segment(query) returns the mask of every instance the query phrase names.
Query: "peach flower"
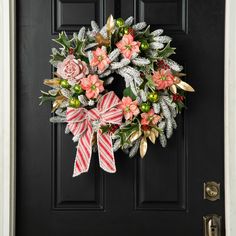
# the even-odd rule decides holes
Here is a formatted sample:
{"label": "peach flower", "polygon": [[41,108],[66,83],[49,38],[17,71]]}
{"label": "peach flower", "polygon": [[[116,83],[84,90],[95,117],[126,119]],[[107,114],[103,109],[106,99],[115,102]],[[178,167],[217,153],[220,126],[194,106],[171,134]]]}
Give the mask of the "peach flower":
{"label": "peach flower", "polygon": [[139,48],[139,47],[141,43],[137,41],[134,41],[134,37],[130,34],[126,34],[128,35],[124,35],[122,39],[116,44],[117,48],[118,48],[125,58],[130,59],[134,53],[138,53],[140,51]]}
{"label": "peach flower", "polygon": [[126,120],[130,120],[134,117],[132,116],[137,116],[139,113],[140,112],[138,108],[138,102],[137,100],[133,101],[132,100],[130,97],[123,97],[120,106],[119,104],[119,108],[123,110],[123,113]]}
{"label": "peach flower", "polygon": [[86,63],[80,60],[81,59],[76,60],[74,56],[75,55],[68,55],[63,61],[58,63],[57,72],[57,74],[61,76],[63,79],[67,79],[70,84],[73,85],[76,83],[78,83],[81,78],[85,77],[86,74],[88,74],[88,69]]}
{"label": "peach flower", "polygon": [[107,55],[106,51],[100,48],[98,48],[94,51],[92,51],[93,55],[93,58],[90,63],[91,66],[97,66],[98,68],[101,72],[105,70],[108,65],[111,62]]}
{"label": "peach flower", "polygon": [[171,86],[172,84],[173,86],[174,81],[174,77],[171,72],[170,69],[164,70],[166,69],[161,69],[159,70],[154,72],[152,78],[154,83],[157,88],[157,89],[161,90],[162,89],[166,89],[166,88]]}
{"label": "peach flower", "polygon": [[147,113],[142,113],[141,116],[142,117],[141,121],[141,125],[156,125],[160,119],[160,116],[155,114],[153,109],[152,109]]}
{"label": "peach flower", "polygon": [[81,79],[81,86],[83,90],[86,90],[86,94],[87,98],[91,99],[96,98],[98,97],[99,93],[104,92],[103,81],[98,79],[100,78],[96,75],[88,75],[88,77],[84,78]]}

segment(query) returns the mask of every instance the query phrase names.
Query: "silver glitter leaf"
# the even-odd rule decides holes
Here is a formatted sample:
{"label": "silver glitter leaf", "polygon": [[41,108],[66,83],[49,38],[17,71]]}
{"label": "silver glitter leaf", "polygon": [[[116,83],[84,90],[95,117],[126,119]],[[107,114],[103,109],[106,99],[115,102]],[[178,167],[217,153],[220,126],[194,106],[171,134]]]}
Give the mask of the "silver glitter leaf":
{"label": "silver glitter leaf", "polygon": [[172,38],[168,36],[156,36],[158,37],[154,37],[153,40],[160,43],[168,43],[173,40],[172,39]]}
{"label": "silver glitter leaf", "polygon": [[156,36],[158,36],[162,34],[163,33],[163,29],[158,29],[156,30],[152,32],[151,31],[151,35],[155,37]]}
{"label": "silver glitter leaf", "polygon": [[154,42],[150,43],[150,48],[153,49],[162,49],[164,46],[164,44],[159,42]]}
{"label": "silver glitter leaf", "polygon": [[65,123],[66,122],[66,118],[64,117],[59,116],[55,116],[50,118],[50,122],[55,123]]}
{"label": "silver glitter leaf", "polygon": [[62,95],[67,98],[70,98],[72,96],[72,92],[70,90],[63,88],[61,90]]}
{"label": "silver glitter leaf", "polygon": [[79,95],[78,98],[81,103],[85,106],[89,105],[88,104],[88,101],[86,97],[83,95]]}
{"label": "silver glitter leaf", "polygon": [[85,27],[83,27],[79,30],[78,37],[78,38],[80,41],[84,40],[85,36]]}
{"label": "silver glitter leaf", "polygon": [[135,31],[139,31],[143,29],[147,26],[146,22],[142,22],[138,23],[132,26],[134,27],[132,27]]}
{"label": "silver glitter leaf", "polygon": [[97,33],[99,32],[99,27],[95,21],[91,21],[91,26],[93,31]]}
{"label": "silver glitter leaf", "polygon": [[129,17],[125,20],[125,25],[127,26],[131,26],[133,22],[134,18],[131,16]]}

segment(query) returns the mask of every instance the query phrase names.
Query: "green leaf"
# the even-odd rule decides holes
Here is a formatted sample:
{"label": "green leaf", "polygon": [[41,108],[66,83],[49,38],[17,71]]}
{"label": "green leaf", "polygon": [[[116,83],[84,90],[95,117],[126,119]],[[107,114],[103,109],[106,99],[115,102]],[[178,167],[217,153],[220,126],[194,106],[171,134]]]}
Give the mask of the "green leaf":
{"label": "green leaf", "polygon": [[53,41],[59,44],[65,48],[69,49],[71,47],[71,43],[66,34],[65,31],[63,31],[60,33],[59,34],[57,39],[53,39]]}
{"label": "green leaf", "polygon": [[110,127],[110,125],[104,125],[106,126],[101,126],[100,128],[102,131],[102,133],[105,133],[109,131]]}
{"label": "green leaf", "polygon": [[126,87],[128,88],[125,88],[123,92],[123,96],[127,97],[128,96],[132,98],[133,101],[134,99],[135,101],[136,97],[133,93],[130,87]]}
{"label": "green leaf", "polygon": [[55,99],[56,97],[49,94],[43,91],[41,91],[42,95],[39,97],[40,101],[40,104],[38,105],[41,105],[46,102],[51,101],[55,101]]}
{"label": "green leaf", "polygon": [[175,49],[177,48],[174,48],[170,47],[170,41],[165,47],[164,49],[160,50],[158,50],[158,57],[156,58],[162,58],[160,59],[165,58],[166,58],[173,54],[175,54]]}

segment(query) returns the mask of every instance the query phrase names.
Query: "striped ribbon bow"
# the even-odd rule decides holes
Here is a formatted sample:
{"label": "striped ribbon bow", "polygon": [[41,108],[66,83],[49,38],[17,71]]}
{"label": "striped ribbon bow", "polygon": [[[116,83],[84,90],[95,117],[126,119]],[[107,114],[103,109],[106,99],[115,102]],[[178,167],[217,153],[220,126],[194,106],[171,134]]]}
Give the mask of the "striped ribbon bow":
{"label": "striped ribbon bow", "polygon": [[78,140],[78,144],[77,149],[74,167],[73,177],[77,176],[83,173],[88,171],[90,163],[92,152],[92,142],[93,136],[96,131],[97,135],[97,141],[99,160],[99,164],[102,169],[106,171],[111,173],[115,173],[116,169],[111,136],[109,132],[102,133],[100,127],[104,125],[111,124],[115,124],[120,125],[122,121],[122,110],[115,107],[119,104],[120,100],[115,94],[114,92],[109,92],[102,96],[97,103],[97,107],[90,110],[83,108],[73,109],[75,108],[67,108],[66,118],[68,123],[68,127],[74,136],[73,140]]}

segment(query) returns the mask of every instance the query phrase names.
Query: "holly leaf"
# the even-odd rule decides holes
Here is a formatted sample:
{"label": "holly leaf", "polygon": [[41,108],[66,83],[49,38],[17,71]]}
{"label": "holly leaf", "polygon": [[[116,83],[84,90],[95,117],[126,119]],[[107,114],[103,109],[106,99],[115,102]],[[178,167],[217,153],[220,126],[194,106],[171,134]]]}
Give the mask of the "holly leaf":
{"label": "holly leaf", "polygon": [[159,59],[166,58],[172,55],[173,54],[175,54],[175,49],[177,49],[170,46],[170,41],[162,50],[158,50],[158,54],[157,58]]}
{"label": "holly leaf", "polygon": [[53,41],[61,45],[62,47],[63,45],[63,48],[69,49],[71,47],[71,43],[70,40],[69,40],[67,35],[65,31],[63,31],[60,33],[59,34],[57,39],[53,39]]}
{"label": "holly leaf", "polygon": [[129,87],[125,88],[123,92],[123,96],[127,97],[128,96],[132,98],[133,101],[134,99],[135,101],[136,97],[132,91],[133,90]]}
{"label": "holly leaf", "polygon": [[56,97],[57,96],[53,96],[48,93],[47,93],[43,91],[41,91],[42,95],[39,97],[40,101],[40,104],[38,105],[41,105],[46,102],[51,101],[55,101]]}

